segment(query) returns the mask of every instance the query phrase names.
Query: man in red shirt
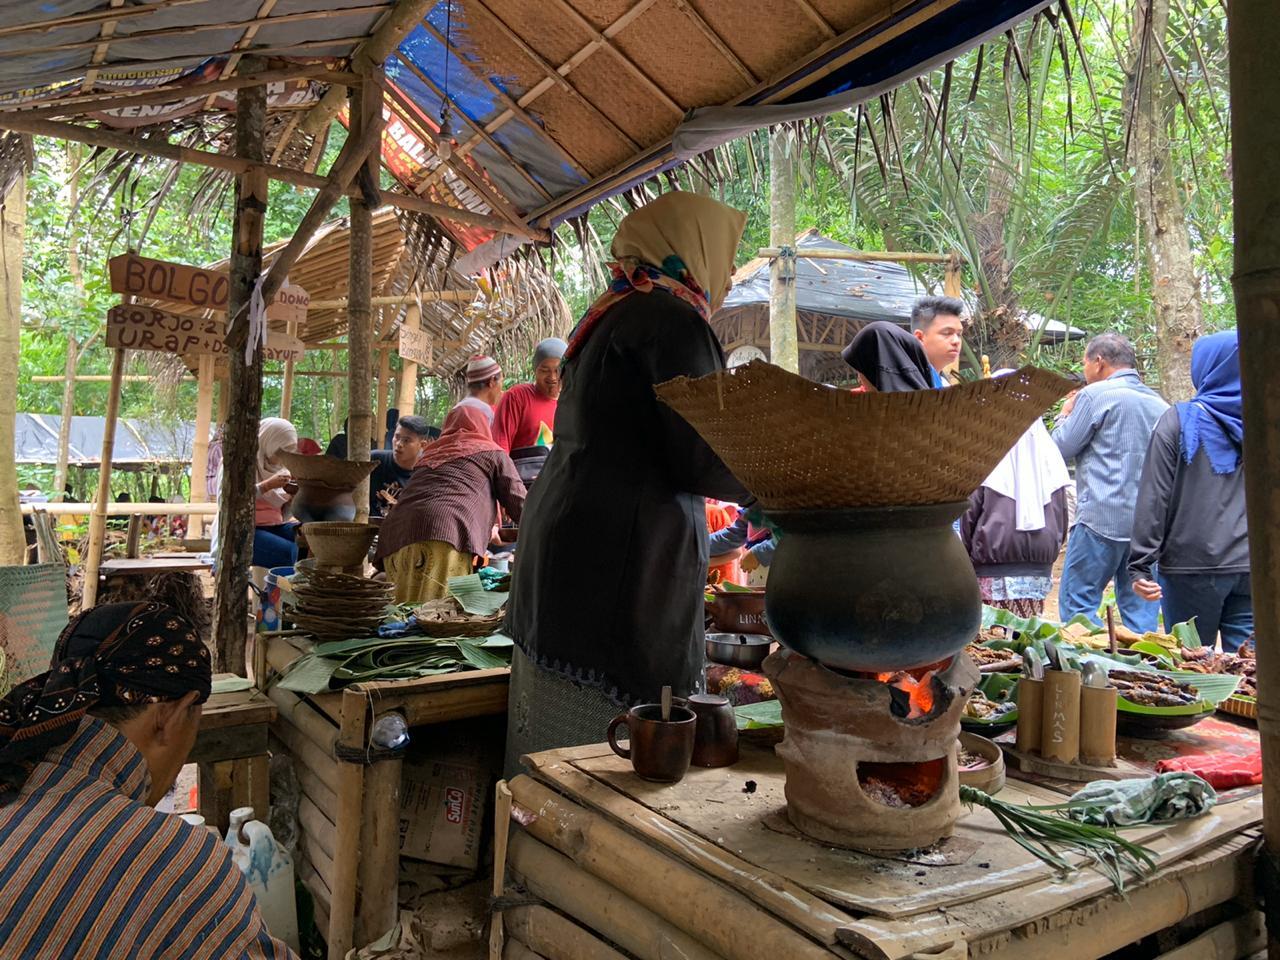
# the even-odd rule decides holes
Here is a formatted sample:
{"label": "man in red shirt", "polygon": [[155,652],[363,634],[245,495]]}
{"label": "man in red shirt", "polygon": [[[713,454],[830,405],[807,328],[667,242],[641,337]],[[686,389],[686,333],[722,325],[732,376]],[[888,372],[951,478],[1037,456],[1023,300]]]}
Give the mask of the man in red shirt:
{"label": "man in red shirt", "polygon": [[534,382],[519,384],[506,391],[496,409],[493,426],[493,439],[509,454],[532,448],[548,448],[552,445],[555,414],[561,386],[560,375],[560,362],[567,348],[566,342],[556,337],[540,341],[534,351]]}

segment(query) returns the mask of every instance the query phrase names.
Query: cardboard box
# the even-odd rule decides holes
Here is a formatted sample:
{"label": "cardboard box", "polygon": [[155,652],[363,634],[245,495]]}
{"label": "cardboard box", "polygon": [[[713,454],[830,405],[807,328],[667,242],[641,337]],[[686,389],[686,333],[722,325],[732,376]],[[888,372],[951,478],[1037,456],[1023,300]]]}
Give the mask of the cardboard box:
{"label": "cardboard box", "polygon": [[459,762],[428,761],[418,764],[406,763],[403,768],[400,819],[400,849],[403,856],[460,869],[473,870],[477,867],[481,850],[481,835],[491,777],[487,769]]}

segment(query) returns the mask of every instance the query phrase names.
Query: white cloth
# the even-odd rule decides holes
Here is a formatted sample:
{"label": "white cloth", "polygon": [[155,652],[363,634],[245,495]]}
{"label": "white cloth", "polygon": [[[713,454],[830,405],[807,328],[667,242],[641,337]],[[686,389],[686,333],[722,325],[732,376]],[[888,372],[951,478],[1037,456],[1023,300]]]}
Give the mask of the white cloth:
{"label": "white cloth", "polygon": [[1045,528],[1044,508],[1056,491],[1070,484],[1071,479],[1062,456],[1041,420],[1037,419],[1019,439],[981,485],[1015,501],[1016,529],[1020,531],[1034,531]]}

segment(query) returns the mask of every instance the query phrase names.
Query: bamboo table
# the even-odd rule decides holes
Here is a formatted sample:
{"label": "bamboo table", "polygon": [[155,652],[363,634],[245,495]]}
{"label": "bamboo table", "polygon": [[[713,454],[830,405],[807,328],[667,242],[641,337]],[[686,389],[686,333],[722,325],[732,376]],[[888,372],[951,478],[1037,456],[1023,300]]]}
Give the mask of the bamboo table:
{"label": "bamboo table", "polygon": [[[253,806],[257,818],[265,820],[269,809],[269,764],[268,725],[276,719],[277,708],[261,691],[252,688],[242,691],[213,694],[204,706],[196,742],[188,761],[199,766],[199,812],[209,824],[224,830],[228,824],[230,810],[242,806]],[[229,674],[217,674],[215,678],[229,677]]]}
{"label": "bamboo table", "polygon": [[[316,901],[318,926],[326,935],[330,960],[341,960],[353,946],[363,946],[387,932],[398,918],[399,807],[402,759],[399,754],[375,749],[369,739],[378,718],[393,712],[403,715],[410,728],[506,713],[509,668],[441,675],[412,681],[375,682],[351,685],[338,692],[299,696],[275,686],[268,695],[280,713],[271,730],[295,762],[300,788],[298,873]],[[268,668],[281,674],[301,653],[283,636],[272,636],[266,646]]]}
{"label": "bamboo table", "polygon": [[[985,810],[969,812],[941,856],[906,860],[873,857],[820,845],[798,834],[785,819],[782,767],[769,742],[746,740],[737,766],[715,770],[693,769],[679,785],[642,782],[605,744],[552,751],[523,758],[532,773],[512,780],[514,830],[507,853],[509,876],[546,903],[506,911],[509,956],[555,958],[564,953],[555,944],[574,941],[573,956],[591,960],[622,957],[611,942],[639,960],[677,956],[698,960],[749,960],[753,958],[895,960],[929,957],[1096,958],[1236,897],[1242,901],[1233,918],[1210,931],[1220,950],[1170,954],[1185,958],[1244,956],[1256,950],[1262,922],[1253,904],[1252,863],[1263,809],[1256,791],[1192,821],[1129,832],[1157,854],[1158,872],[1117,895],[1100,873],[1085,867],[1060,880],[1012,841]],[[1011,779],[1000,798],[1014,802],[1056,802],[1063,798],[1040,786]]]}

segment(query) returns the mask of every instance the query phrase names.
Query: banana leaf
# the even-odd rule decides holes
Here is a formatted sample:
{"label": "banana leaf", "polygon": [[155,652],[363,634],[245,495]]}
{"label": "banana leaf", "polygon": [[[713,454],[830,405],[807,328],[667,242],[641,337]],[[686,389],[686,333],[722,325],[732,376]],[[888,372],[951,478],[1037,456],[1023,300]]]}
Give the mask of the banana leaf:
{"label": "banana leaf", "polygon": [[735,707],[738,729],[763,729],[781,727],[783,723],[781,709],[781,704],[777,699]]}
{"label": "banana leaf", "polygon": [[507,601],[508,592],[486,591],[478,574],[472,574],[466,576],[450,578],[448,582],[449,594],[456,599],[467,613],[479,616],[490,616],[499,612]]}
{"label": "banana leaf", "polygon": [[1121,695],[1117,702],[1117,709],[1122,712],[1139,715],[1156,716],[1192,716],[1212,711],[1235,692],[1241,678],[1234,675],[1204,674],[1189,671],[1159,670],[1158,674],[1195,686],[1201,699],[1191,705],[1165,707],[1140,704],[1127,700]]}
{"label": "banana leaf", "polygon": [[490,652],[483,643],[475,643],[461,638],[457,643],[457,647],[463,657],[472,666],[478,669],[495,669],[510,665],[510,654],[503,656]]}

